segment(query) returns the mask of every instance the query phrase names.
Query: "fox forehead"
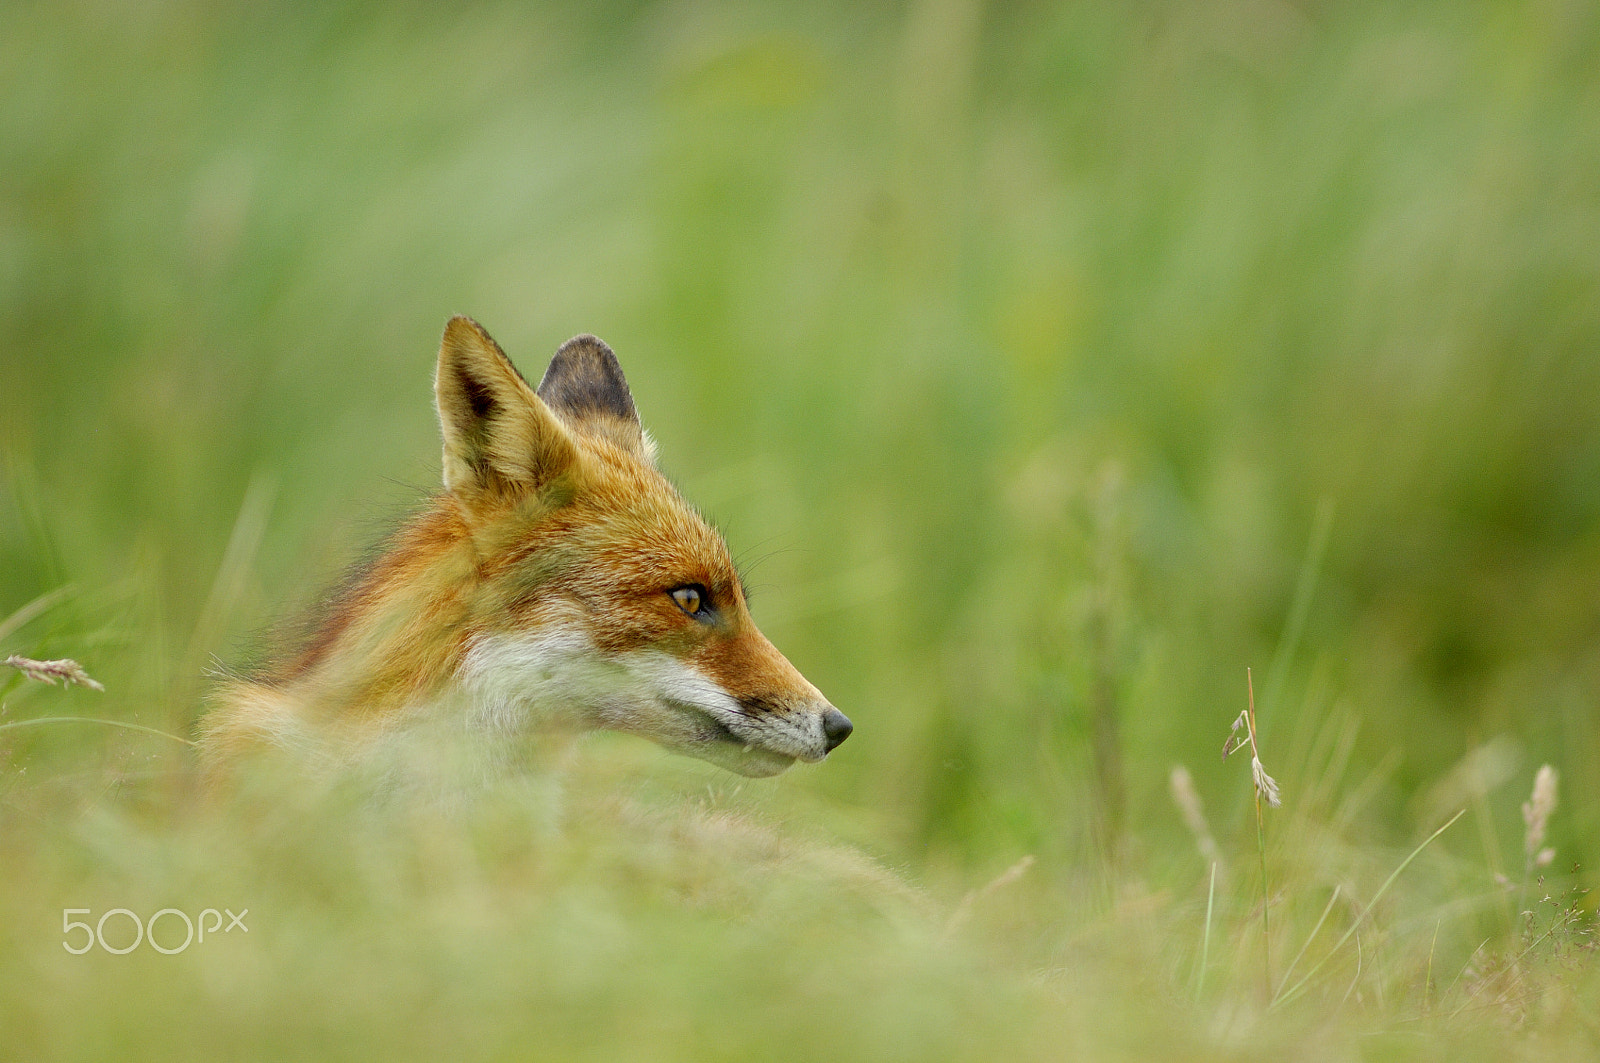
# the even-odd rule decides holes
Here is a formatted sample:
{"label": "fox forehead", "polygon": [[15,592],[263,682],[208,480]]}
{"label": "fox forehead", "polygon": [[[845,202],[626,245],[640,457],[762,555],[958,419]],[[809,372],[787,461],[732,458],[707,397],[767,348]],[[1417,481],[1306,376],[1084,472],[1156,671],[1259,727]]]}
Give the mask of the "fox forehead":
{"label": "fox forehead", "polygon": [[660,472],[598,440],[582,440],[583,470],[570,498],[556,510],[531,513],[511,509],[502,518],[507,525],[496,538],[506,545],[496,556],[483,557],[481,571],[487,581],[502,576],[523,587],[519,605],[528,606],[563,594],[589,602],[610,601],[642,595],[656,595],[667,617],[682,619],[666,592],[695,583],[709,590],[715,605],[742,621],[745,601],[742,580],[721,536],[686,502]]}
{"label": "fox forehead", "polygon": [[581,566],[620,589],[668,592],[687,585],[701,585],[719,599],[735,597],[742,601],[742,583],[721,537],[689,509],[648,504],[617,510],[600,505],[586,506],[581,502],[573,507],[572,517],[587,524],[565,533],[566,549]]}

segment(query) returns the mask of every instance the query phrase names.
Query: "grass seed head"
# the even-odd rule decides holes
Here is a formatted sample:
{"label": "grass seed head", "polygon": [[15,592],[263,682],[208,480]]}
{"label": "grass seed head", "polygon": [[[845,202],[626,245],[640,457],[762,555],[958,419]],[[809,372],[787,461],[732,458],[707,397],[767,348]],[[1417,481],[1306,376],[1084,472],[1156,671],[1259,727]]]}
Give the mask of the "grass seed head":
{"label": "grass seed head", "polygon": [[1251,763],[1252,777],[1253,783],[1259,795],[1272,807],[1281,807],[1282,803],[1277,782],[1267,773],[1258,757],[1253,756]]}
{"label": "grass seed head", "polygon": [[1200,796],[1195,788],[1191,774],[1185,766],[1177,765],[1172,768],[1169,781],[1172,797],[1186,825],[1194,837],[1200,853],[1207,862],[1216,864],[1220,859],[1220,853],[1205,816]]}
{"label": "grass seed head", "polygon": [[104,687],[89,676],[78,662],[70,659],[44,660],[35,660],[16,655],[7,658],[4,663],[19,670],[30,679],[54,685],[58,679],[65,685],[82,685],[103,693]]}
{"label": "grass seed head", "polygon": [[1535,866],[1544,867],[1554,860],[1555,852],[1544,845],[1548,822],[1558,803],[1558,772],[1550,764],[1545,764],[1538,770],[1530,800],[1522,805],[1522,812],[1526,827],[1525,842],[1525,851],[1530,869]]}

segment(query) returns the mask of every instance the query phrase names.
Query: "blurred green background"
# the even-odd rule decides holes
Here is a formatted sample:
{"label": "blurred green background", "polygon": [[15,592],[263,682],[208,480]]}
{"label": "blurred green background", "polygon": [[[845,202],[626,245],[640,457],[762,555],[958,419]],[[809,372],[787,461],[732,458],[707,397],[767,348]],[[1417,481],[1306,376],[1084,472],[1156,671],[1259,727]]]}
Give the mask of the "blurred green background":
{"label": "blurred green background", "polygon": [[[1600,834],[1600,195],[1600,10],[1590,3],[1134,2],[406,4],[9,3],[0,19],[0,616],[65,583],[77,593],[0,650],[81,659],[108,693],[9,686],[9,714],[90,713],[189,734],[211,656],[236,664],[271,620],[302,607],[438,481],[430,371],[445,318],[471,313],[535,380],[558,343],[589,330],[616,348],[669,474],[728,534],[766,634],[855,721],[857,733],[824,767],[793,772],[759,793],[923,882],[978,881],[1033,853],[1047,882],[1085,867],[1123,866],[1186,887],[1203,872],[1166,791],[1171,765],[1187,763],[1224,836],[1255,845],[1243,766],[1216,758],[1253,668],[1266,759],[1291,807],[1359,789],[1362,837],[1401,845],[1436,827],[1441,782],[1471,750],[1505,735],[1456,854],[1489,870],[1521,871],[1519,804],[1538,763],[1560,767],[1566,803],[1550,831],[1563,861],[1591,862]],[[13,766],[123,765],[127,736],[38,730],[7,736]],[[645,773],[681,771],[663,754],[627,750]]]}

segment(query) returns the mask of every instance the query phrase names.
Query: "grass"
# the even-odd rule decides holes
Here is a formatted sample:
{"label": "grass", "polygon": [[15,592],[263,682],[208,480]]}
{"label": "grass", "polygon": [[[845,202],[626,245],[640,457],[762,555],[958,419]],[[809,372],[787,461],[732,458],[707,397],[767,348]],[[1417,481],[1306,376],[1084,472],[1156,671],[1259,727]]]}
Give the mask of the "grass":
{"label": "grass", "polygon": [[[77,661],[106,691],[46,686],[0,668],[0,1054],[22,1058],[258,1058],[1587,1059],[1598,1049],[1592,870],[1600,829],[1595,600],[1600,600],[1600,222],[1600,19],[1582,5],[978,4],[320,6],[9,4],[0,16],[0,617],[0,658]],[[761,627],[857,724],[830,762],[759,785],[620,739],[597,739],[459,808],[381,805],[268,777],[238,808],[195,805],[188,748],[211,669],[241,664],[438,479],[428,377],[440,327],[456,311],[481,319],[530,375],[567,336],[592,330],[617,349],[666,467],[723,528],[747,570]],[[63,910],[248,910],[247,924],[173,956],[62,949]],[[1285,801],[1258,830],[1254,787],[1215,754],[1245,667],[1264,670],[1257,738]],[[1532,846],[1533,780],[1547,763],[1563,792]],[[1209,855],[1188,828],[1203,799]],[[1178,764],[1195,801],[1174,807]]]}

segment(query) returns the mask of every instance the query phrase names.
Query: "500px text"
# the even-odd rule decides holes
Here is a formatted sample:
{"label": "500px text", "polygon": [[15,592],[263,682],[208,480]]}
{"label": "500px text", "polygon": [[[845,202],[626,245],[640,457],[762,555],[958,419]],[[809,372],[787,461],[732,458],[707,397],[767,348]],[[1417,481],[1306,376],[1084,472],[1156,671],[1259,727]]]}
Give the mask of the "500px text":
{"label": "500px text", "polygon": [[[237,928],[248,934],[244,919],[249,910],[245,908],[236,914],[229,909],[203,909],[195,921],[182,911],[174,908],[161,909],[144,922],[130,909],[116,908],[103,912],[95,924],[72,919],[77,915],[92,916],[92,909],[63,909],[63,947],[70,953],[81,955],[98,945],[104,951],[119,955],[131,952],[145,941],[158,952],[169,955],[184,952],[193,941],[205,942],[207,934],[227,933]],[[119,916],[132,925],[132,941],[124,945],[109,943],[106,938],[107,921]],[[157,923],[166,918],[161,935],[169,941],[164,946],[156,937]],[[181,923],[185,929],[180,943],[172,944],[177,935],[174,923]],[[75,947],[73,936],[80,929],[83,933]],[[125,940],[125,933],[115,933],[116,941]],[[113,921],[112,928],[120,931],[121,924]],[[224,912],[229,920],[223,927]]]}

